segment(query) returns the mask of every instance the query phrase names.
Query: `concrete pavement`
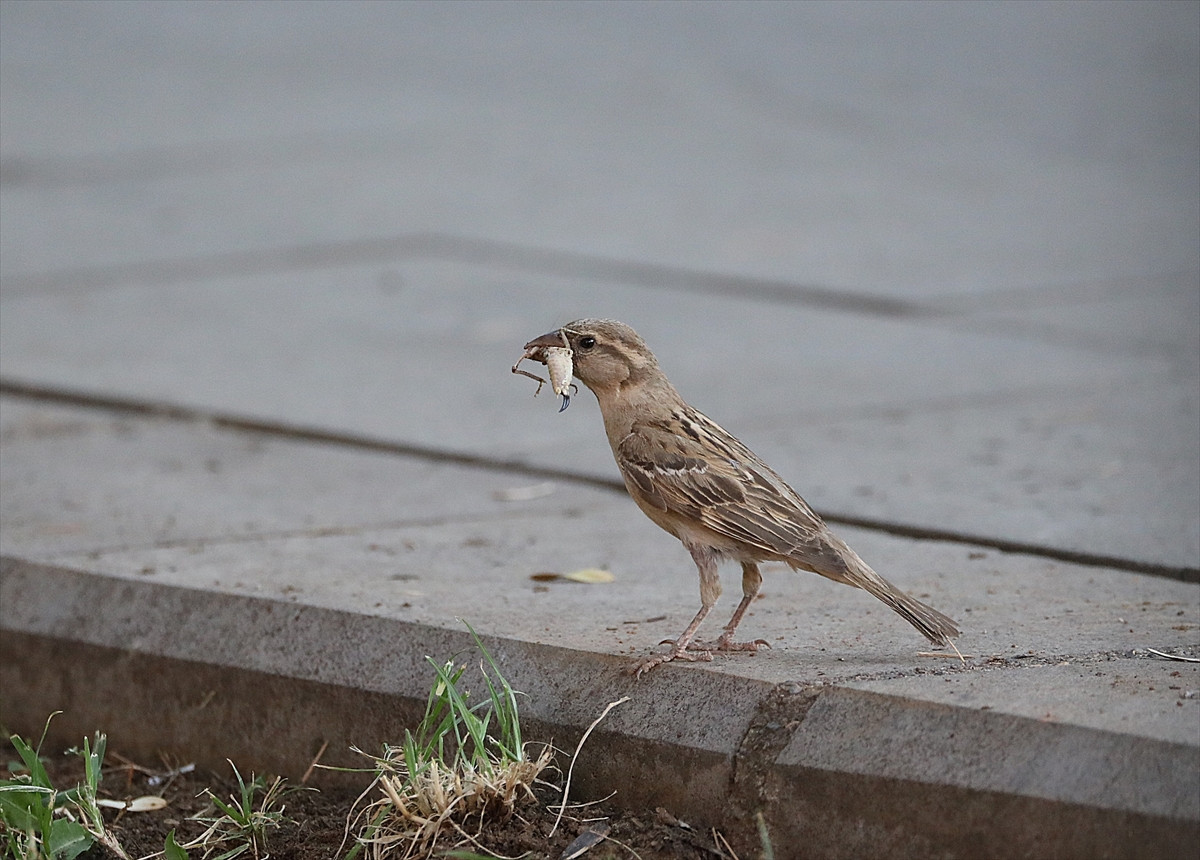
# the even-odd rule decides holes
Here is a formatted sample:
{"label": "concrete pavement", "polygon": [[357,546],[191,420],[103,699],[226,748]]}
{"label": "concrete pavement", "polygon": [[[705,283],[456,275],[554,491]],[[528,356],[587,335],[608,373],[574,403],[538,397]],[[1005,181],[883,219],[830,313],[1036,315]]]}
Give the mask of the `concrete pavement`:
{"label": "concrete pavement", "polygon": [[[634,696],[605,722],[584,786],[750,837],[760,807],[785,850],[803,844],[814,856],[1168,855],[1195,841],[1200,824],[1200,670],[1148,650],[1200,658],[1200,272],[1196,112],[1200,8],[1195,4],[1081,6],[432,4],[305,6],[0,5],[0,481],[4,724],[31,733],[55,707],[65,736],[104,727],[119,747],[144,754],[176,744],[202,759],[302,770],[323,738],[335,751],[392,737],[423,698],[424,660],[466,648],[465,617],[497,652],[537,722],[558,739],[574,738],[610,700]],[[790,480],[879,571],[961,622],[967,667],[928,655],[908,626],[866,595],[808,576],[773,570],[745,628],[773,643],[767,654],[664,669],[634,685],[618,667],[687,623],[699,600],[691,562],[620,493],[594,403],[585,391],[564,414],[507,370],[527,338],[584,314],[620,317],[641,330],[684,395],[741,437]],[[530,574],[599,566],[614,572],[613,584],[536,583]],[[505,501],[536,484],[536,499]]]}

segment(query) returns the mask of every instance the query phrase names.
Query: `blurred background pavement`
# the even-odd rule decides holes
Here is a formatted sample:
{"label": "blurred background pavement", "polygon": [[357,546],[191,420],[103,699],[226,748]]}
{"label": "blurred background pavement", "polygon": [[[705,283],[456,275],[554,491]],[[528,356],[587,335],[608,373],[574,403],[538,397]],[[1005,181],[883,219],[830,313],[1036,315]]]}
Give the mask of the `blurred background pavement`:
{"label": "blurred background pavement", "polygon": [[615,477],[589,394],[556,417],[506,370],[526,339],[577,316],[618,316],[641,330],[684,395],[748,441],[823,512],[1179,570],[1200,564],[1200,189],[1198,143],[1200,5],[1176,2],[1111,4],[767,3],[479,3],[272,4],[5,3],[0,8],[1,371],[6,383],[176,405]]}

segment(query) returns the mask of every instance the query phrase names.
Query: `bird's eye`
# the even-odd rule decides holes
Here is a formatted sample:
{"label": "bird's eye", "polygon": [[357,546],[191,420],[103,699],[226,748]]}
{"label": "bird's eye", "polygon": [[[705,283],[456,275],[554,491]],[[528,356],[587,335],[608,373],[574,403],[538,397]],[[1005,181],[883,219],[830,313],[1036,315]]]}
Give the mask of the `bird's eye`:
{"label": "bird's eye", "polygon": [[595,346],[596,342],[595,338],[591,336],[586,336],[579,339],[578,344],[579,349],[584,350],[590,350]]}

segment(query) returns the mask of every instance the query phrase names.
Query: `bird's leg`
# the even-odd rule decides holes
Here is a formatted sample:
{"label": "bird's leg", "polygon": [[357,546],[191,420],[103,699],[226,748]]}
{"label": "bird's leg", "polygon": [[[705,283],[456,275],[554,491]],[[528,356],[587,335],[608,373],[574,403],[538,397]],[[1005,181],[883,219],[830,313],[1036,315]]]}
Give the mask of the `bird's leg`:
{"label": "bird's leg", "polygon": [[742,575],[743,597],[718,639],[712,643],[690,643],[690,648],[708,651],[742,651],[755,652],[762,647],[770,647],[768,642],[762,639],[743,642],[733,642],[733,636],[747,609],[758,593],[762,579],[757,563],[742,562]]}
{"label": "bird's leg", "polygon": [[654,656],[635,662],[628,667],[628,671],[638,677],[656,667],[672,660],[699,661],[711,661],[711,654],[703,650],[696,653],[689,653],[689,644],[696,632],[719,598],[722,589],[717,570],[716,553],[710,548],[690,545],[688,548],[699,570],[702,606],[693,619],[676,640],[664,640],[673,646],[668,653]]}

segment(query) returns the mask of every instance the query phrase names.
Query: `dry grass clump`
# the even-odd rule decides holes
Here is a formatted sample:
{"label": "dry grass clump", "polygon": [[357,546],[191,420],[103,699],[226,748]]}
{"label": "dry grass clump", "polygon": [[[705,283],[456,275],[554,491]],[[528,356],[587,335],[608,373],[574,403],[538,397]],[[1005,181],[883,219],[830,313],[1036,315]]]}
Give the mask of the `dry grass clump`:
{"label": "dry grass clump", "polygon": [[471,629],[483,657],[478,668],[487,694],[472,706],[461,685],[466,665],[456,666],[453,659],[441,665],[427,657],[436,674],[423,718],[415,732],[406,730],[402,745],[386,745],[381,755],[371,756],[375,779],[358,801],[376,794],[376,798],[360,809],[357,801],[348,818],[347,834],[353,833],[356,844],[345,857],[351,860],[364,850],[370,858],[430,858],[437,849],[470,847],[484,851],[477,838],[488,823],[509,819],[523,800],[535,798],[532,789],[543,770],[552,765],[553,753],[548,746],[532,758],[522,739],[515,692],[502,675],[491,656]]}

